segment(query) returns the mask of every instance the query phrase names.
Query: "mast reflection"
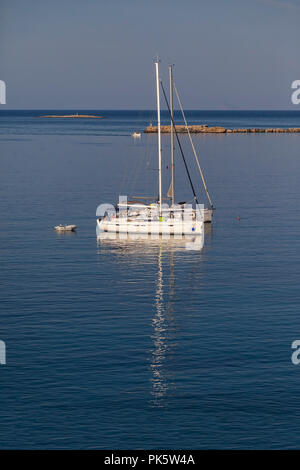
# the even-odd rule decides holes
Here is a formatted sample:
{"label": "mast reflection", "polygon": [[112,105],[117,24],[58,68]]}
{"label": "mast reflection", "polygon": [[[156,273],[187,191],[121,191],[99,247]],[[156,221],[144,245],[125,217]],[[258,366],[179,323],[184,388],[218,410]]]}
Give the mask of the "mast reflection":
{"label": "mast reflection", "polygon": [[163,407],[165,402],[165,397],[169,394],[170,390],[175,388],[175,384],[172,378],[172,370],[168,365],[168,360],[172,354],[172,350],[176,347],[177,331],[178,331],[174,314],[175,286],[174,263],[174,253],[171,246],[168,251],[170,272],[169,273],[169,285],[164,287],[163,278],[163,265],[162,261],[163,255],[163,246],[160,244],[157,260],[158,271],[157,272],[157,279],[155,297],[155,314],[152,320],[153,334],[152,333],[153,347],[150,360],[150,367],[152,374],[151,378],[152,388],[151,392],[152,398],[151,402],[153,406]]}

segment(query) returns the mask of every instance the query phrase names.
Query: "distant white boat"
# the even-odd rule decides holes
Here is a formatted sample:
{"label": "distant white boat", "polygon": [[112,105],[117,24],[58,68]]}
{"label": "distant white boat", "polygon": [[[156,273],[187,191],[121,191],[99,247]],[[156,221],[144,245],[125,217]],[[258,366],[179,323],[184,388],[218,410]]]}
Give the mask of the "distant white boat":
{"label": "distant white boat", "polygon": [[132,137],[135,138],[141,138],[141,133],[139,132],[134,132],[133,134],[132,132]]}
{"label": "distant white boat", "polygon": [[59,232],[74,231],[76,230],[77,226],[75,225],[65,225],[59,224],[61,225],[55,226],[55,230]]}

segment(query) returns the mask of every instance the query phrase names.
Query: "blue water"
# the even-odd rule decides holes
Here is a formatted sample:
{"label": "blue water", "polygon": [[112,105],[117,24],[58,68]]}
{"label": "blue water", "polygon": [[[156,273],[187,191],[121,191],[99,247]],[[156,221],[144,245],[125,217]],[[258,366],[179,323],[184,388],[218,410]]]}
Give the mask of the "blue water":
{"label": "blue water", "polygon": [[[200,449],[207,448],[299,448],[300,404],[300,367],[291,363],[291,342],[300,338],[300,261],[299,238],[300,134],[266,134],[196,135],[194,139],[216,209],[213,227],[206,229],[204,250],[200,252],[161,242],[96,242],[95,215],[97,204],[115,201],[118,194],[156,194],[156,135],[144,135],[136,142],[129,135],[145,127],[156,114],[150,111],[99,111],[102,120],[53,120],[36,117],[53,111],[0,111],[0,231],[1,255],[0,288],[1,301],[0,336],[7,346],[7,364],[0,367],[0,448]],[[187,113],[190,122],[224,125],[228,127],[300,127],[300,112],[193,112]],[[177,161],[176,188],[178,199],[192,199],[182,164]],[[163,135],[164,190],[169,183],[169,138]],[[58,235],[52,227],[60,223],[78,224],[77,234]],[[187,153],[194,181],[202,199],[199,180],[191,153]],[[183,136],[183,147],[188,150],[188,141]]]}

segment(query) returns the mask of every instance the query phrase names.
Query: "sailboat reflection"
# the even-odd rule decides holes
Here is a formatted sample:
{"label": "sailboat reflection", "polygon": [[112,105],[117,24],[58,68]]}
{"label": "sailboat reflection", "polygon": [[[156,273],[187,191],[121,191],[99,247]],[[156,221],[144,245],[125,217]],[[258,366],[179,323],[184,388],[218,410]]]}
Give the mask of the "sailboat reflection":
{"label": "sailboat reflection", "polygon": [[165,397],[170,393],[171,389],[175,390],[175,384],[172,375],[172,368],[168,366],[168,359],[171,358],[177,343],[178,331],[174,314],[175,290],[174,257],[174,251],[169,251],[169,287],[166,286],[166,292],[168,289],[168,301],[165,296],[163,278],[163,266],[162,262],[163,248],[160,244],[158,255],[158,267],[155,300],[155,314],[152,320],[153,334],[152,333],[153,347],[151,352],[150,367],[152,374],[151,378],[152,388],[151,393],[152,397],[151,404],[159,407],[163,407],[165,402]]}
{"label": "sailboat reflection", "polygon": [[[197,239],[185,240],[141,239],[132,240],[119,238],[115,235],[104,233],[102,238],[98,237],[98,241],[102,249],[111,249],[115,252],[120,250],[120,254],[136,258],[140,264],[144,259],[146,263],[157,264],[157,270],[153,300],[154,314],[151,321],[152,331],[151,338],[153,345],[149,352],[149,369],[151,373],[150,379],[151,387],[149,405],[161,408],[166,406],[170,398],[176,389],[176,381],[174,377],[176,370],[176,353],[178,353],[178,342],[180,338],[181,330],[180,324],[182,316],[176,313],[176,286],[175,263],[177,256],[181,259],[181,254],[189,250],[197,250]],[[199,267],[203,259],[202,244],[199,248],[199,256],[195,257],[191,265]],[[191,261],[191,255],[187,256]],[[185,262],[184,258],[180,262]]]}

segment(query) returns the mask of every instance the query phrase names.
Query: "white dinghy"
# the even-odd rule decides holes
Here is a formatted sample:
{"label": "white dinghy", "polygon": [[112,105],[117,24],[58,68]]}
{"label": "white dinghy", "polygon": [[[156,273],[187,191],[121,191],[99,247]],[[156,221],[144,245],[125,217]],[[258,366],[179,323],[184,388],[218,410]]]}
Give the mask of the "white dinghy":
{"label": "white dinghy", "polygon": [[77,226],[75,225],[65,225],[59,224],[61,225],[55,226],[55,230],[58,232],[65,232],[76,231]]}

